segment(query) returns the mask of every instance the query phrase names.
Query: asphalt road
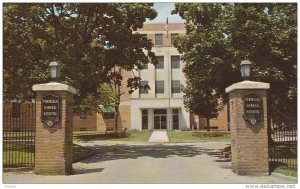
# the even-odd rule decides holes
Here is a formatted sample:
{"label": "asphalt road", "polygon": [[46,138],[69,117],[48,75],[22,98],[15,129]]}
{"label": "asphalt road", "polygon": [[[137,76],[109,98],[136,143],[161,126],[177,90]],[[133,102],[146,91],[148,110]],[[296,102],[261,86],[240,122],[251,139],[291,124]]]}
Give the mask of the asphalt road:
{"label": "asphalt road", "polygon": [[80,162],[73,164],[74,171],[75,175],[65,176],[54,176],[36,175],[31,172],[19,173],[8,172],[3,174],[3,183],[7,184],[20,183],[67,183],[69,184],[82,183],[86,184],[91,183],[96,183],[100,184],[107,183],[145,183],[149,184],[154,183],[216,183],[214,184],[223,183],[240,183],[244,184],[251,183],[296,183],[296,181],[276,176],[239,176],[232,172],[230,167],[231,165],[230,161],[221,155],[221,149],[231,144],[227,142],[207,142],[195,143],[173,144],[128,143],[108,142],[103,142],[81,143],[79,144],[92,148],[97,154]]}

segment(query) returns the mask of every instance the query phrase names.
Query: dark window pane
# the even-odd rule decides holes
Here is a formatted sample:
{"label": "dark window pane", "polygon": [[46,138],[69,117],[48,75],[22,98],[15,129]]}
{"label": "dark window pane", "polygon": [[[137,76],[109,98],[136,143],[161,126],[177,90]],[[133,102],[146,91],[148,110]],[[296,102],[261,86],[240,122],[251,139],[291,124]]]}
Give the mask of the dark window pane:
{"label": "dark window pane", "polygon": [[167,110],[165,109],[155,109],[154,112],[154,114],[167,114]]}
{"label": "dark window pane", "polygon": [[158,62],[159,63],[155,65],[155,68],[158,69],[164,69],[164,56],[156,56],[156,58]]}
{"label": "dark window pane", "polygon": [[164,93],[164,81],[162,80],[157,81],[155,83],[155,87],[156,93]]}
{"label": "dark window pane", "polygon": [[80,115],[80,120],[87,119],[87,116],[85,115]]}
{"label": "dark window pane", "polygon": [[114,116],[115,114],[111,112],[107,113],[103,113],[103,119],[114,119]]}
{"label": "dark window pane", "polygon": [[155,45],[163,45],[163,34],[155,34]]}
{"label": "dark window pane", "polygon": [[172,86],[172,93],[180,93],[180,80],[172,80],[172,84],[171,82]]}
{"label": "dark window pane", "polygon": [[142,110],[142,129],[148,129],[148,110]]}
{"label": "dark window pane", "polygon": [[179,129],[179,115],[173,115],[173,129]]}
{"label": "dark window pane", "polygon": [[148,113],[148,110],[144,109],[143,111],[142,109],[142,114],[145,115],[149,114]]}
{"label": "dark window pane", "polygon": [[173,109],[173,114],[178,114],[179,112],[179,110],[177,109]]}
{"label": "dark window pane", "polygon": [[178,33],[172,33],[171,36],[171,44],[173,44],[174,40],[175,37],[178,36]]}
{"label": "dark window pane", "polygon": [[180,56],[171,56],[171,67],[172,69],[176,69],[180,68]]}
{"label": "dark window pane", "polygon": [[[140,94],[147,94],[148,93],[148,89],[145,89],[141,88],[140,90]],[[140,86],[143,87],[147,85],[148,85],[148,81],[140,81]]]}
{"label": "dark window pane", "polygon": [[20,118],[21,110],[21,108],[20,103],[14,102],[12,104],[12,118]]}

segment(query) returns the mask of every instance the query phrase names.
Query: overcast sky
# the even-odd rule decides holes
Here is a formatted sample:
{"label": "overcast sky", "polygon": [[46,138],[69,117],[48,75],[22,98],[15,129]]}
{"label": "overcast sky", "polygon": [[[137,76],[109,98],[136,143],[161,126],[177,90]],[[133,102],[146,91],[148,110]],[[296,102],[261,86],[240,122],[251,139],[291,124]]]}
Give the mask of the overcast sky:
{"label": "overcast sky", "polygon": [[165,23],[168,16],[168,22],[171,23],[183,23],[184,21],[178,14],[176,15],[171,15],[171,11],[175,8],[175,3],[154,3],[154,9],[156,10],[158,14],[156,18],[154,20],[150,21],[146,21],[146,23]]}

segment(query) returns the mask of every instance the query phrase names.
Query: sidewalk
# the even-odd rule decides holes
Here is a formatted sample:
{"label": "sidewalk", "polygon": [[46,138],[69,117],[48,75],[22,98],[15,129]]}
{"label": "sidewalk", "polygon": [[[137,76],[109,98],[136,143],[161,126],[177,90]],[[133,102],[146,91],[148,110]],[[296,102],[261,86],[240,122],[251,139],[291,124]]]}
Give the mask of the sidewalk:
{"label": "sidewalk", "polygon": [[148,141],[148,142],[155,143],[164,143],[169,142],[169,139],[166,131],[162,130],[164,131],[153,131],[153,132],[150,137]]}
{"label": "sidewalk", "polygon": [[149,143],[129,144],[120,142],[119,144],[115,143],[106,143],[102,141],[93,141],[95,142],[82,144],[94,150],[96,155],[73,164],[74,175],[64,176],[36,175],[31,172],[3,172],[3,183],[8,184],[26,183],[37,184],[48,184],[52,183],[59,184],[145,184],[193,184],[191,183],[200,184],[251,184],[284,184],[293,184],[297,183],[297,178],[292,180],[273,176],[241,176],[232,172],[230,159],[225,158],[220,151],[231,144],[228,142],[215,142],[163,144]]}

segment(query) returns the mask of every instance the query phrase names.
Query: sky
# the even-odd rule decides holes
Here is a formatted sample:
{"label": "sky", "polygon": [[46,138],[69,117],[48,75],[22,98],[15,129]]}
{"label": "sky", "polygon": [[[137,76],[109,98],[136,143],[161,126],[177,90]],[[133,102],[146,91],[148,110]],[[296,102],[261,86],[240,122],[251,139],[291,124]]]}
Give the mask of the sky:
{"label": "sky", "polygon": [[157,12],[158,13],[157,17],[153,20],[151,21],[147,20],[146,23],[165,23],[168,16],[168,23],[184,23],[184,21],[178,14],[174,15],[171,15],[171,11],[175,8],[175,3],[164,3],[160,2],[158,3],[154,3],[154,8]]}

